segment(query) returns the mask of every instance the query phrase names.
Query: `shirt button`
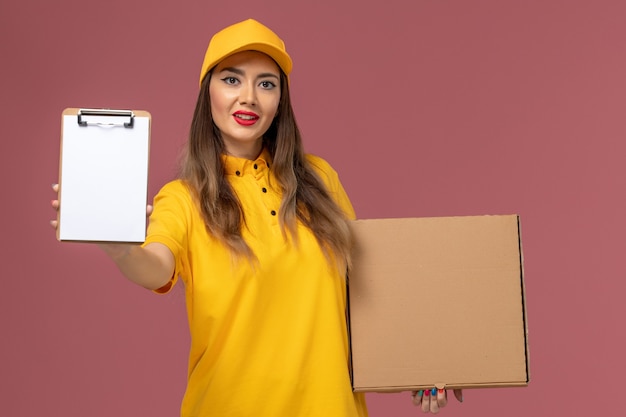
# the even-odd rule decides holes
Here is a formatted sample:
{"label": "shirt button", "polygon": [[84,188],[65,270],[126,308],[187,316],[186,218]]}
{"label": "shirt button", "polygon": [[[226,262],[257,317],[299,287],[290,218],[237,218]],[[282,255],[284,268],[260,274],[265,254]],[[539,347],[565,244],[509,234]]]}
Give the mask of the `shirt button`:
{"label": "shirt button", "polygon": [[274,210],[272,210],[271,213],[272,216],[275,216],[276,215],[276,211]]}
{"label": "shirt button", "polygon": [[237,170],[236,173],[237,176],[240,176],[241,174],[241,172]]}
{"label": "shirt button", "polygon": [[263,193],[267,193],[267,189],[264,187],[263,186],[262,191]]}

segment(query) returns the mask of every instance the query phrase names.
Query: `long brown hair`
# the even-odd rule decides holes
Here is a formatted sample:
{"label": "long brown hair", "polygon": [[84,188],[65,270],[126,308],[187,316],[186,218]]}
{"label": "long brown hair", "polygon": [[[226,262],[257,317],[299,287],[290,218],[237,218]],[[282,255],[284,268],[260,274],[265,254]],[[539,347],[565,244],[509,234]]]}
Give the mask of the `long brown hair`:
{"label": "long brown hair", "polygon": [[[331,197],[325,185],[306,160],[300,132],[297,125],[291,103],[287,78],[281,70],[281,95],[277,116],[263,137],[264,143],[272,158],[271,168],[282,193],[282,200],[279,212],[279,220],[285,238],[289,237],[297,244],[296,226],[299,221],[311,230],[328,259],[349,267],[352,238],[345,213]],[[181,169],[181,178],[187,183],[198,201],[208,232],[223,242],[236,255],[242,255],[250,259],[257,259],[242,237],[241,229],[245,223],[244,213],[236,195],[225,176],[221,155],[225,153],[225,146],[219,130],[212,120],[209,86],[212,74],[208,73],[202,82],[191,125],[189,138]]]}

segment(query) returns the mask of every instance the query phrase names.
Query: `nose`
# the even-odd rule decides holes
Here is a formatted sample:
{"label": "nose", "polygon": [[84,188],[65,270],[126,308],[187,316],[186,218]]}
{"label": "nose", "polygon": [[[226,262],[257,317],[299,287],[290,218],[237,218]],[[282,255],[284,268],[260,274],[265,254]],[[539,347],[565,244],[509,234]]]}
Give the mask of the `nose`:
{"label": "nose", "polygon": [[256,91],[252,82],[246,82],[242,84],[239,94],[239,104],[255,105],[257,99],[256,95]]}

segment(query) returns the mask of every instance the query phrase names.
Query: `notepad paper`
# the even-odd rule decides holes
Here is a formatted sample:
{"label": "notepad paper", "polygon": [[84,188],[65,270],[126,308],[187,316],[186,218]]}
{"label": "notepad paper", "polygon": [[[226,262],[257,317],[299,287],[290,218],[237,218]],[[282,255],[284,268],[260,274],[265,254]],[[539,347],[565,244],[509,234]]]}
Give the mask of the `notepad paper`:
{"label": "notepad paper", "polygon": [[77,121],[76,109],[67,109],[62,116],[62,126],[59,199],[60,205],[57,238],[62,241],[135,242],[144,242],[146,234],[146,215],[150,128],[150,115],[146,112],[136,112],[132,128],[126,127],[122,124],[108,125],[104,119],[101,124],[80,125]]}

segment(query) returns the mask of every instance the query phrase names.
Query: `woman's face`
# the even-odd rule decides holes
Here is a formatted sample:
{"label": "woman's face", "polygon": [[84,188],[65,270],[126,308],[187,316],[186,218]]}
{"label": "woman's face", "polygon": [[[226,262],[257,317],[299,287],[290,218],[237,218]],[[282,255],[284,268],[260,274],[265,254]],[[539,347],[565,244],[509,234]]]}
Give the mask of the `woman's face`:
{"label": "woman's face", "polygon": [[215,124],[219,129],[228,154],[239,157],[253,159],[258,156],[262,148],[262,137],[268,129],[277,113],[281,95],[280,86],[280,70],[276,63],[268,56],[262,53],[254,51],[243,51],[235,54],[221,61],[212,72],[209,87],[212,117]]}

